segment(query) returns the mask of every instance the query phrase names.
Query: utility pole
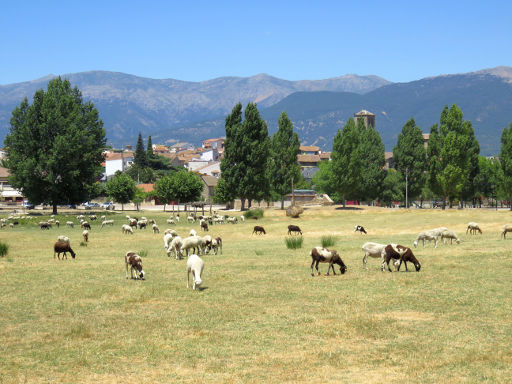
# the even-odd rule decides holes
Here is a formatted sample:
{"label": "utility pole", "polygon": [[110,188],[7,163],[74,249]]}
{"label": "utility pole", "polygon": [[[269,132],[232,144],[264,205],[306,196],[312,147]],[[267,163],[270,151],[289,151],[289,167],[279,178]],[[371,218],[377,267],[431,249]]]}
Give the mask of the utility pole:
{"label": "utility pole", "polygon": [[405,203],[406,209],[409,207],[408,204],[408,168],[406,168],[406,173],[405,177],[406,185],[406,205]]}

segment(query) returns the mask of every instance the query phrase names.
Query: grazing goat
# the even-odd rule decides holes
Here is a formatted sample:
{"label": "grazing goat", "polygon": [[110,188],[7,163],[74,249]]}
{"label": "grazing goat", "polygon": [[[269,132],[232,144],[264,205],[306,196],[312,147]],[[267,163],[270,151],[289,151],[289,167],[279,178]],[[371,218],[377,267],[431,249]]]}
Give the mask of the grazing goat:
{"label": "grazing goat", "polygon": [[193,223],[195,222],[195,218],[193,216],[189,215],[188,217],[187,215],[187,219],[189,223]]}
{"label": "grazing goat", "polygon": [[160,231],[158,225],[153,223],[152,225],[152,229],[154,234],[160,233]]}
{"label": "grazing goat", "polygon": [[84,230],[82,233],[83,238],[86,243],[88,242],[89,234],[88,230]]}
{"label": "grazing goat", "polygon": [[176,230],[172,229],[167,229],[164,231],[164,235],[169,234],[170,234],[175,237],[176,236],[178,236],[178,234]]}
{"label": "grazing goat", "polygon": [[216,237],[218,238],[213,239],[211,245],[211,249],[214,250],[214,254],[217,255],[219,248],[222,255],[222,240],[220,237]]}
{"label": "grazing goat", "polygon": [[[48,230],[51,228],[51,224],[47,222],[40,222],[39,225],[41,230],[45,229]],[[11,226],[13,226],[15,225],[12,223],[10,223],[14,225]]]}
{"label": "grazing goat", "polygon": [[128,279],[128,269],[130,266],[130,273],[132,280],[134,277],[133,273],[135,272],[135,280],[139,279],[144,280],[145,278],[145,273],[143,270],[141,257],[134,252],[130,251],[126,253],[125,258],[126,275],[126,279]]}
{"label": "grazing goat", "polygon": [[354,228],[354,232],[360,232],[360,234],[367,234],[367,233],[363,226],[357,225]]}
{"label": "grazing goat", "polygon": [[454,231],[446,230],[441,233],[441,239],[442,239],[444,244],[446,243],[445,240],[446,239],[450,239],[450,244],[452,244],[454,239],[458,245],[460,242],[460,240]]}
{"label": "grazing goat", "polygon": [[201,224],[201,228],[203,231],[207,231],[209,230],[208,225],[205,221],[202,221]]}
{"label": "grazing goat", "polygon": [[170,218],[172,219],[168,219],[166,220],[167,224],[169,224],[176,225],[176,221],[175,223],[174,219]]}
{"label": "grazing goat", "polygon": [[482,231],[479,226],[478,223],[474,222],[469,222],[467,226],[466,234],[468,234],[468,230],[470,235],[476,234],[477,230],[481,235],[482,233]]}
{"label": "grazing goat", "polygon": [[237,224],[238,220],[237,217],[230,217],[226,219],[228,220],[227,221],[228,223]]}
{"label": "grazing goat", "polygon": [[363,244],[362,249],[365,253],[363,257],[363,265],[368,271],[367,262],[368,257],[379,258],[380,256],[381,260],[381,268],[383,272],[385,267],[385,266],[383,254],[383,251],[386,246],[387,245],[383,244],[372,242],[367,242]]}
{"label": "grazing goat", "polygon": [[199,254],[204,253],[204,243],[202,238],[198,236],[191,236],[184,239],[182,244],[180,248],[180,252],[183,254],[185,250],[186,252],[187,257],[189,254],[189,250],[191,250],[195,253]]}
{"label": "grazing goat", "polygon": [[437,232],[433,231],[424,231],[419,233],[417,238],[414,242],[414,247],[417,247],[420,240],[423,242],[423,248],[425,245],[425,240],[430,241],[434,241],[435,245],[434,248],[437,248],[438,242],[438,237]]}
{"label": "grazing goat", "polygon": [[501,237],[503,237],[504,241],[506,238],[506,233],[508,232],[512,232],[512,224],[507,224],[503,226],[502,229]]}
{"label": "grazing goat", "polygon": [[74,260],[76,256],[76,255],[74,251],[71,248],[69,242],[58,240],[54,245],[54,259],[56,254],[58,256],[57,257],[60,261],[60,254],[63,253],[63,257],[62,261],[63,260],[65,256],[67,260],[67,252],[69,252]]}
{"label": "grazing goat", "polygon": [[72,228],[74,228],[74,223],[71,221],[67,221],[66,224],[66,226],[68,226]]}
{"label": "grazing goat", "polygon": [[189,288],[189,280],[190,274],[192,271],[193,279],[193,290],[199,289],[199,288],[202,283],[201,277],[204,269],[204,262],[197,254],[193,254],[188,257],[187,264],[187,288]]}
{"label": "grazing goat", "polygon": [[193,229],[191,229],[189,233],[189,236],[197,236],[197,234],[195,230]]}
{"label": "grazing goat", "polygon": [[388,268],[388,272],[392,272],[389,266],[389,262],[391,259],[400,260],[400,264],[398,266],[398,272],[403,261],[405,265],[406,271],[408,271],[407,265],[407,261],[413,263],[416,269],[416,271],[420,271],[421,266],[419,262],[414,255],[411,249],[407,247],[401,245],[393,244],[389,244],[384,248],[383,253],[384,260]]}
{"label": "grazing goat", "polygon": [[81,221],[81,227],[82,229],[86,229],[91,230],[91,226],[90,225],[87,221],[83,221],[82,223]]}
{"label": "grazing goat", "polygon": [[252,234],[256,233],[257,234],[266,234],[265,229],[261,226],[254,226]]}
{"label": "grazing goat", "polygon": [[138,221],[139,230],[140,229],[144,229],[142,228],[146,229],[147,227],[147,221],[143,220],[142,220]]}
{"label": "grazing goat", "polygon": [[243,223],[245,220],[245,216],[243,215],[241,215],[240,218]]}
{"label": "grazing goat", "polygon": [[313,268],[315,264],[318,275],[320,275],[318,265],[320,262],[325,263],[329,263],[327,274],[328,276],[331,268],[332,268],[333,274],[336,275],[334,267],[334,263],[340,266],[340,273],[343,274],[345,273],[347,268],[340,257],[336,250],[331,250],[321,247],[317,246],[311,250],[310,255],[312,257],[311,272],[312,276],[314,276]]}
{"label": "grazing goat", "polygon": [[302,235],[302,232],[299,226],[293,225],[288,225],[288,235],[291,235],[292,232]]}
{"label": "grazing goat", "polygon": [[181,259],[182,257],[181,249],[183,242],[181,237],[177,236],[173,237],[167,249],[166,249],[168,257],[170,257],[171,253],[174,253],[175,257],[175,259]]}

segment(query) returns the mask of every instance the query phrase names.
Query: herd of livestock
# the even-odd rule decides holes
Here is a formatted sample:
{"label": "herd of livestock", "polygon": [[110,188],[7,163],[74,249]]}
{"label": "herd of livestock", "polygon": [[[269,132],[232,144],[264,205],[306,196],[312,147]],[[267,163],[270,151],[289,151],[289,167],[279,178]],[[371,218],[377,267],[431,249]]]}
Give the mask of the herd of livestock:
{"label": "herd of livestock", "polygon": [[[217,255],[218,251],[222,252],[222,239],[218,237],[213,237],[208,234],[204,236],[199,236],[194,229],[190,230],[189,236],[183,238],[179,236],[177,231],[173,229],[166,229],[163,236],[164,248],[168,256],[174,256],[177,260],[187,256],[187,289],[189,285],[189,275],[193,274],[193,289],[199,289],[202,283],[201,277],[204,269],[204,262],[200,255],[206,255],[212,252]],[[369,257],[381,259],[381,269],[391,271],[389,264],[391,260],[398,272],[402,264],[407,268],[407,261],[415,267],[416,271],[420,271],[421,265],[415,256],[411,248],[398,244],[382,244],[374,242],[365,242],[362,247],[364,253],[363,260],[363,266],[367,269],[367,261]],[[347,268],[337,251],[318,246],[311,249],[310,256],[312,258],[311,273],[314,277],[314,267],[319,275],[319,263],[328,263],[327,276],[331,269],[335,275],[334,265],[338,265],[341,275],[345,273]],[[425,246],[425,242],[433,242],[436,249],[439,241],[461,243],[455,232],[445,227],[441,227],[420,232],[413,244],[416,248],[420,242]],[[188,214],[185,220],[189,223],[199,222],[199,228],[205,232],[209,232],[209,225],[228,223],[235,224],[239,221],[245,221],[244,214],[239,217],[215,214],[211,216],[197,216],[193,214]],[[145,279],[145,273],[142,266],[142,257],[135,252],[129,250],[125,255],[126,279],[130,276],[134,279]],[[154,234],[160,233],[159,227],[154,220],[143,217],[139,218],[126,216],[127,224],[123,224],[121,230],[123,234],[133,234],[135,229],[144,229],[150,226]],[[101,216],[99,220],[97,216],[92,214],[87,216],[81,215],[76,216],[83,230],[82,235],[84,243],[89,242],[89,233],[91,226],[89,221],[101,221],[101,228],[114,225],[114,220]],[[65,259],[69,252],[74,259],[76,254],[71,247],[69,237],[60,235],[54,245],[54,257]],[[8,225],[12,228],[19,224],[20,217],[11,215],[7,218],[0,219],[0,229]],[[43,230],[49,230],[53,226],[60,227],[60,222],[52,215],[48,220],[39,222],[39,227]],[[470,222],[467,226],[466,234],[472,235],[483,232],[478,223]],[[302,235],[302,231],[298,225],[288,225],[288,235]],[[267,233],[262,225],[255,225],[252,234],[263,235]],[[180,222],[180,214],[166,220],[167,225],[175,225]],[[505,240],[507,232],[512,232],[512,225],[508,224],[502,227],[501,235]],[[360,225],[355,225],[354,231],[366,235],[367,231]],[[65,226],[74,227],[74,221],[66,221]]]}

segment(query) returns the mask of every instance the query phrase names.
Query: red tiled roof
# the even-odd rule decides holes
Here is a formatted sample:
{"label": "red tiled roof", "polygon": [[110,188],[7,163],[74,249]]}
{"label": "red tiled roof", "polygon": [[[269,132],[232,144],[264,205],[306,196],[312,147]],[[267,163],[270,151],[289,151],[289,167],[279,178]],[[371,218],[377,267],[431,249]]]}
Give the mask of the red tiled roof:
{"label": "red tiled roof", "polygon": [[320,156],[318,155],[297,155],[297,158],[298,162],[305,162],[309,163],[314,162],[319,162],[320,160]]}
{"label": "red tiled roof", "polygon": [[315,151],[315,152],[319,151],[320,148],[316,146],[300,146],[300,151]]}
{"label": "red tiled roof", "polygon": [[150,192],[154,190],[154,184],[138,184],[136,188],[143,189],[144,192]]}

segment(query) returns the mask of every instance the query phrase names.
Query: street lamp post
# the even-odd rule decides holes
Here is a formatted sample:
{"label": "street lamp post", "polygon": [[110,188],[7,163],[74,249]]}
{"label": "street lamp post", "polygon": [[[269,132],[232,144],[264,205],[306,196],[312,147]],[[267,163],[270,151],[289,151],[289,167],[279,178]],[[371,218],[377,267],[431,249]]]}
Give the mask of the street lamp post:
{"label": "street lamp post", "polygon": [[407,210],[408,207],[408,168],[406,168],[405,180],[406,184],[406,202],[405,206]]}

